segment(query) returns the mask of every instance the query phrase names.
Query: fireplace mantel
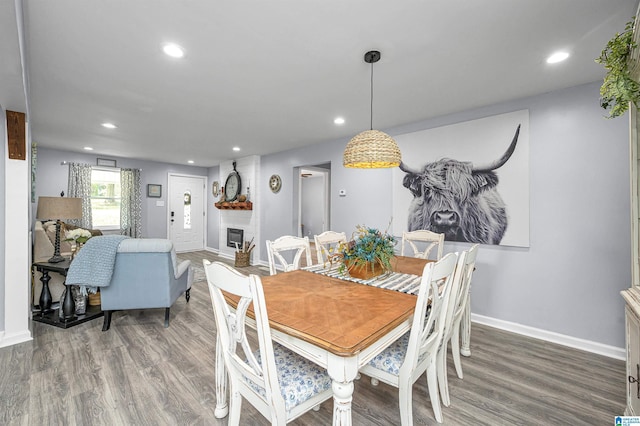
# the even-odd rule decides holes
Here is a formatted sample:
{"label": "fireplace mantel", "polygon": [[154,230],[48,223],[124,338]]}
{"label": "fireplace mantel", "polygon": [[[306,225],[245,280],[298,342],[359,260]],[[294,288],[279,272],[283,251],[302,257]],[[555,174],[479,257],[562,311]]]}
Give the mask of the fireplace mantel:
{"label": "fireplace mantel", "polygon": [[246,202],[218,202],[214,204],[216,208],[220,209],[241,210],[252,210],[253,204],[252,202],[248,201]]}

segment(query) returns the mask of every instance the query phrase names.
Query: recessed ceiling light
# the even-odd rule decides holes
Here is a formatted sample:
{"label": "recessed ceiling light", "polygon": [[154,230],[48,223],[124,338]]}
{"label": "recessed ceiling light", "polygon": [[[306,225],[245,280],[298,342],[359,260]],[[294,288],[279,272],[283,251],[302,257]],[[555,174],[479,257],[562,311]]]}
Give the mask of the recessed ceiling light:
{"label": "recessed ceiling light", "polygon": [[94,149],[91,147],[86,146],[85,148],[84,146],[84,150],[91,151]]}
{"label": "recessed ceiling light", "polygon": [[172,43],[168,43],[163,46],[163,50],[166,55],[176,58],[182,58],[184,55],[184,49],[180,46],[176,44]]}
{"label": "recessed ceiling light", "polygon": [[569,57],[569,53],[562,51],[558,51],[549,56],[546,61],[547,63],[552,64],[564,61],[565,60]]}
{"label": "recessed ceiling light", "polygon": [[231,148],[234,149],[232,150],[237,152],[240,151],[240,148],[236,146],[236,147]]}
{"label": "recessed ceiling light", "polygon": [[104,122],[106,123],[102,123],[102,126],[109,129],[114,129],[118,127],[112,123],[108,122]]}
{"label": "recessed ceiling light", "polygon": [[345,123],[345,119],[341,117],[338,117],[334,119],[334,123],[337,125],[340,125]]}
{"label": "recessed ceiling light", "polygon": [[190,164],[194,164],[194,160],[188,160],[187,162]]}

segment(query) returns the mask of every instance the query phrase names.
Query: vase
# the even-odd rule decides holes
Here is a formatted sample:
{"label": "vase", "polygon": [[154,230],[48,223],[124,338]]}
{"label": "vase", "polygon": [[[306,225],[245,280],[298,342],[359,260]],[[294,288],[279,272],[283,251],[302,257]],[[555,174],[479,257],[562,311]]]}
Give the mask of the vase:
{"label": "vase", "polygon": [[76,243],[72,245],[71,256],[71,260],[73,260],[78,253],[81,248],[82,248],[83,244],[83,243],[76,242]]}
{"label": "vase", "polygon": [[358,264],[353,260],[347,260],[346,264],[349,275],[353,278],[368,280],[383,274],[385,270],[382,264],[378,261]]}

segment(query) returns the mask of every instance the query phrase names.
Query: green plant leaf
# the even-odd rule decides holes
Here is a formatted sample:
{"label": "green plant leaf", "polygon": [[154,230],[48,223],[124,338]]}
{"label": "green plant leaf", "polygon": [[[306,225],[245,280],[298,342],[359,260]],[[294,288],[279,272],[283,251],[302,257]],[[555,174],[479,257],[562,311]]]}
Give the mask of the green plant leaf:
{"label": "green plant leaf", "polygon": [[632,50],[637,47],[633,40],[633,31],[635,24],[635,17],[625,25],[625,31],[620,34],[618,33],[609,41],[599,57],[594,61],[603,65],[607,72],[600,90],[601,97],[600,102],[601,107],[609,110],[609,116],[606,118],[614,118],[624,114],[628,109],[630,103],[634,103],[637,107],[640,99],[640,84],[631,77],[629,67],[629,61]]}

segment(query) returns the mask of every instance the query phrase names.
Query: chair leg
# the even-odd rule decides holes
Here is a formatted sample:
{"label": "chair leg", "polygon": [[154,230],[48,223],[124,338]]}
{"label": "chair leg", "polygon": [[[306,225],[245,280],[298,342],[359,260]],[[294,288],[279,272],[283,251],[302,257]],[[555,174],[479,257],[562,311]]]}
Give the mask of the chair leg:
{"label": "chair leg", "polygon": [[432,360],[427,370],[427,379],[429,395],[431,401],[435,419],[439,423],[443,422],[442,410],[441,409],[438,391],[437,374],[436,369],[435,360]]}
{"label": "chair leg", "polygon": [[188,303],[190,299],[190,289],[187,289],[185,293],[185,297],[187,302]]}
{"label": "chair leg", "polygon": [[106,310],[108,311],[104,311],[104,319],[102,331],[107,331],[110,327],[111,318],[112,312],[111,310]]}
{"label": "chair leg", "polygon": [[408,380],[404,383],[400,382],[398,387],[399,393],[399,407],[401,423],[401,426],[413,426],[412,399],[412,383]]}
{"label": "chair leg", "polygon": [[234,390],[234,386],[231,386],[229,398],[229,404],[228,425],[239,425],[240,416],[241,412],[242,404],[242,397],[240,393]]}
{"label": "chair leg", "polygon": [[452,354],[457,375],[461,379],[463,379],[463,373],[461,363],[460,335],[460,323],[456,324],[458,325],[454,325],[454,328],[451,340]]}
{"label": "chair leg", "polygon": [[443,343],[436,356],[436,364],[438,384],[442,403],[446,407],[450,406],[450,400],[448,386],[447,358],[448,346],[448,342],[443,342]]}
{"label": "chair leg", "polygon": [[170,315],[170,308],[167,307],[165,310],[165,314],[164,327],[167,328],[169,327]]}

